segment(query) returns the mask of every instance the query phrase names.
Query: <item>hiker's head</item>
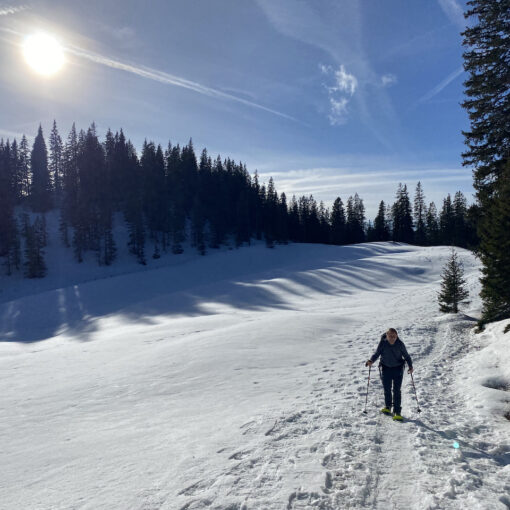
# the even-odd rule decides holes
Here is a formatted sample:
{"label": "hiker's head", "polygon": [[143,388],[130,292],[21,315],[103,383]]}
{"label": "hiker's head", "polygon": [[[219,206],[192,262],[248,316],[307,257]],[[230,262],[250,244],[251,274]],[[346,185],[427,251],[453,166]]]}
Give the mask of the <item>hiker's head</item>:
{"label": "hiker's head", "polygon": [[396,340],[398,336],[397,330],[393,328],[389,328],[386,333],[386,337],[392,342]]}

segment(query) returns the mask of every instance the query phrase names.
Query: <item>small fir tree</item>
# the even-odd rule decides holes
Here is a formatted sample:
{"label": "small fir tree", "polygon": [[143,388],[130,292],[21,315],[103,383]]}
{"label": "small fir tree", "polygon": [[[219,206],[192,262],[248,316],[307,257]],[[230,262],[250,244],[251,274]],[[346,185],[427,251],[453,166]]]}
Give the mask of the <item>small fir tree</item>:
{"label": "small fir tree", "polygon": [[465,287],[465,281],[463,277],[463,266],[454,249],[452,247],[451,255],[444,268],[442,275],[441,290],[438,295],[438,299],[440,311],[444,313],[457,313],[459,304],[468,298],[469,293]]}

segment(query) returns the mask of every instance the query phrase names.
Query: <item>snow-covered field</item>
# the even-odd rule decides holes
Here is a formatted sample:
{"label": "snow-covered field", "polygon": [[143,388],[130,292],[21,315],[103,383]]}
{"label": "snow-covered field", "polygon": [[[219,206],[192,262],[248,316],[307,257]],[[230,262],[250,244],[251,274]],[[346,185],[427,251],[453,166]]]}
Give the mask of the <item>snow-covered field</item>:
{"label": "snow-covered field", "polygon": [[[2,277],[0,299],[0,467],[0,508],[5,509],[324,509],[510,509],[510,422],[503,416],[510,410],[510,334],[502,335],[507,321],[490,325],[484,333],[475,336],[472,329],[479,311],[479,263],[469,251],[460,250],[472,299],[457,316],[439,314],[436,298],[442,267],[449,254],[449,247],[416,247],[398,243],[369,243],[351,246],[287,245],[270,250],[262,246],[157,261],[161,267],[144,269],[129,261],[109,269],[99,268],[88,282],[86,268],[62,262],[38,283]],[[383,401],[377,370],[372,370],[367,415],[363,414],[368,372],[363,363],[373,352],[383,330],[395,326],[414,360],[417,391],[422,412],[418,414],[409,374],[403,377],[403,424],[378,413]]]}

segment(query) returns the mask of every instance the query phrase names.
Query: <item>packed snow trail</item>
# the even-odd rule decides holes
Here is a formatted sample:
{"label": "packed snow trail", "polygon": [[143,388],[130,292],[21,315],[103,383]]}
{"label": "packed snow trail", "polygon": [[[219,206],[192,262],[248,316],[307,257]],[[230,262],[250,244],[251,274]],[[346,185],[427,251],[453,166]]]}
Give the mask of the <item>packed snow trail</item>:
{"label": "packed snow trail", "polygon": [[[449,247],[420,248],[397,243],[369,243],[344,247],[290,245],[269,250],[259,246],[228,253],[219,253],[181,265],[102,280],[0,303],[0,331],[12,341],[0,344],[2,395],[0,508],[151,509],[389,509],[502,509],[510,507],[510,448],[506,426],[481,413],[462,383],[470,376],[463,366],[466,356],[484,341],[473,337],[471,314],[478,309],[478,263],[468,251],[460,250],[473,300],[465,315],[439,315],[436,298],[441,269],[449,254]],[[386,327],[395,327],[414,360],[415,380],[422,413],[418,414],[407,370],[403,381],[403,424],[378,413],[384,402],[376,364],[372,372],[367,415],[363,415],[368,369],[363,366]],[[71,291],[80,305],[69,311],[44,305]],[[42,316],[47,329],[60,333],[35,343],[40,334],[30,331]],[[14,343],[17,332],[32,342]],[[86,316],[86,329],[73,314]]]}

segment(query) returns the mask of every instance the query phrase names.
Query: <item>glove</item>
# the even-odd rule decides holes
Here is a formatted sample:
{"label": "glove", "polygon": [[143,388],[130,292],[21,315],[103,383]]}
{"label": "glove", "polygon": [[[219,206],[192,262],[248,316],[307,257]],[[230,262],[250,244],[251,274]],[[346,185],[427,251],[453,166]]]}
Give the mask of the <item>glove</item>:
{"label": "glove", "polygon": [[369,361],[366,361],[365,366],[369,366],[369,367],[373,365],[373,362],[371,360],[367,360]]}

